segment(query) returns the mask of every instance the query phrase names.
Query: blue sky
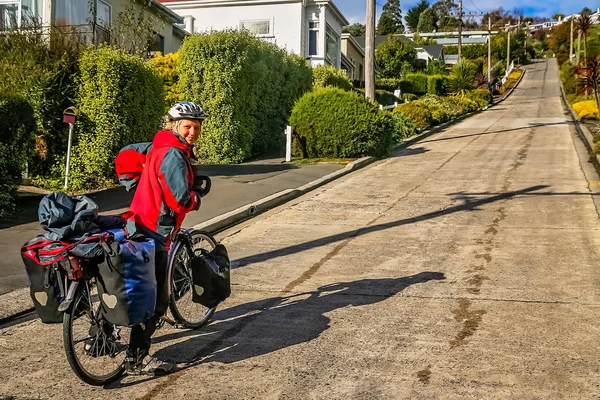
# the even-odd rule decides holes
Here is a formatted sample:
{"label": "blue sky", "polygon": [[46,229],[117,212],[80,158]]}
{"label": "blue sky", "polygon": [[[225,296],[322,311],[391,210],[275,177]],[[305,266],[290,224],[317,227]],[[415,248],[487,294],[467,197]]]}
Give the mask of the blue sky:
{"label": "blue sky", "polygon": [[[525,2],[521,0],[463,0],[463,7],[470,12],[485,12],[500,7],[509,10],[516,8],[522,9],[525,15],[548,17],[557,13],[562,13],[567,15],[573,13],[577,13],[586,6],[594,10],[600,7],[600,3],[582,0],[561,1],[557,0],[529,0]],[[358,22],[364,23],[366,11],[366,0],[334,0],[334,2],[351,23]],[[419,0],[401,1],[401,8],[403,13],[420,1]],[[376,0],[379,15],[381,8],[386,0]]]}

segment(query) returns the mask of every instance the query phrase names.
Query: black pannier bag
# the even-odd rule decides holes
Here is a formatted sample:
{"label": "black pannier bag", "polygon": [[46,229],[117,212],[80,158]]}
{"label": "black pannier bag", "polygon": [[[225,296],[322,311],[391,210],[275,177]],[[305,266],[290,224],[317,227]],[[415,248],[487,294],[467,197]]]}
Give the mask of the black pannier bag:
{"label": "black pannier bag", "polygon": [[98,265],[99,272],[98,289],[103,314],[107,321],[117,326],[132,326],[145,321],[153,315],[156,306],[157,286],[155,274],[155,244],[152,239],[142,238],[138,240],[115,241],[109,244],[102,242],[106,253],[104,262]]}
{"label": "black pannier bag", "polygon": [[59,306],[66,296],[65,279],[66,272],[63,267],[63,263],[69,263],[64,244],[50,241],[42,237],[38,237],[33,239],[24,245],[21,250],[22,261],[23,260],[30,289],[30,295],[37,313],[43,323],[59,323],[63,321],[63,312],[58,311]]}
{"label": "black pannier bag", "polygon": [[218,244],[215,249],[210,252],[203,252],[203,254],[192,257],[191,263],[193,284],[193,302],[198,303],[206,307],[211,308],[216,306],[230,296],[231,292],[230,281],[230,262],[227,251],[224,245]]}

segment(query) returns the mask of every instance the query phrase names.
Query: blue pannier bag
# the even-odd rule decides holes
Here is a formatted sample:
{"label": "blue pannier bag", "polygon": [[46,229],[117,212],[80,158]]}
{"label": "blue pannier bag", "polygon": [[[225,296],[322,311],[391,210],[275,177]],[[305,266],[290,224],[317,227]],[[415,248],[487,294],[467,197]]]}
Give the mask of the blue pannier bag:
{"label": "blue pannier bag", "polygon": [[99,266],[98,291],[100,298],[103,315],[108,322],[120,326],[133,326],[146,320],[152,316],[155,309],[157,293],[157,284],[155,274],[155,244],[153,240],[148,238],[140,238],[139,240],[127,239],[104,242],[103,246],[105,250],[105,259]]}

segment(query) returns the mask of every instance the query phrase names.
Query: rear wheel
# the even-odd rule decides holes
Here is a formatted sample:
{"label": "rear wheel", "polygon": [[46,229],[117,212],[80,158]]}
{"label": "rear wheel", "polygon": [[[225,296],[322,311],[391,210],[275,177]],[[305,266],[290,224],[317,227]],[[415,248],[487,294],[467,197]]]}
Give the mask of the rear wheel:
{"label": "rear wheel", "polygon": [[100,386],[114,382],[122,376],[125,370],[123,363],[128,345],[130,328],[116,326],[106,321],[102,316],[99,296],[93,280],[90,281],[81,281],[72,305],[69,310],[64,313],[63,322],[63,336],[64,346],[68,362],[75,373],[81,380],[91,385]]}
{"label": "rear wheel", "polygon": [[197,329],[207,324],[214,314],[216,307],[208,308],[192,301],[192,292],[193,284],[191,266],[191,255],[200,255],[204,251],[210,252],[216,247],[217,243],[215,239],[211,235],[206,232],[196,230],[192,230],[187,233],[190,240],[179,240],[175,242],[170,259],[169,267],[170,297],[169,308],[174,318],[186,328]]}

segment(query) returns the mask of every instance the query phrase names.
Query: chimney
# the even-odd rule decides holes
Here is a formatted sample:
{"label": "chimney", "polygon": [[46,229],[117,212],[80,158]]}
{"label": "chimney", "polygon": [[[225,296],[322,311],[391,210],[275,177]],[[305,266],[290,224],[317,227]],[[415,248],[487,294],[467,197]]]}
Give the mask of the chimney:
{"label": "chimney", "polygon": [[189,15],[188,16],[184,16],[184,29],[190,33],[194,33],[194,25],[195,19],[193,16]]}

